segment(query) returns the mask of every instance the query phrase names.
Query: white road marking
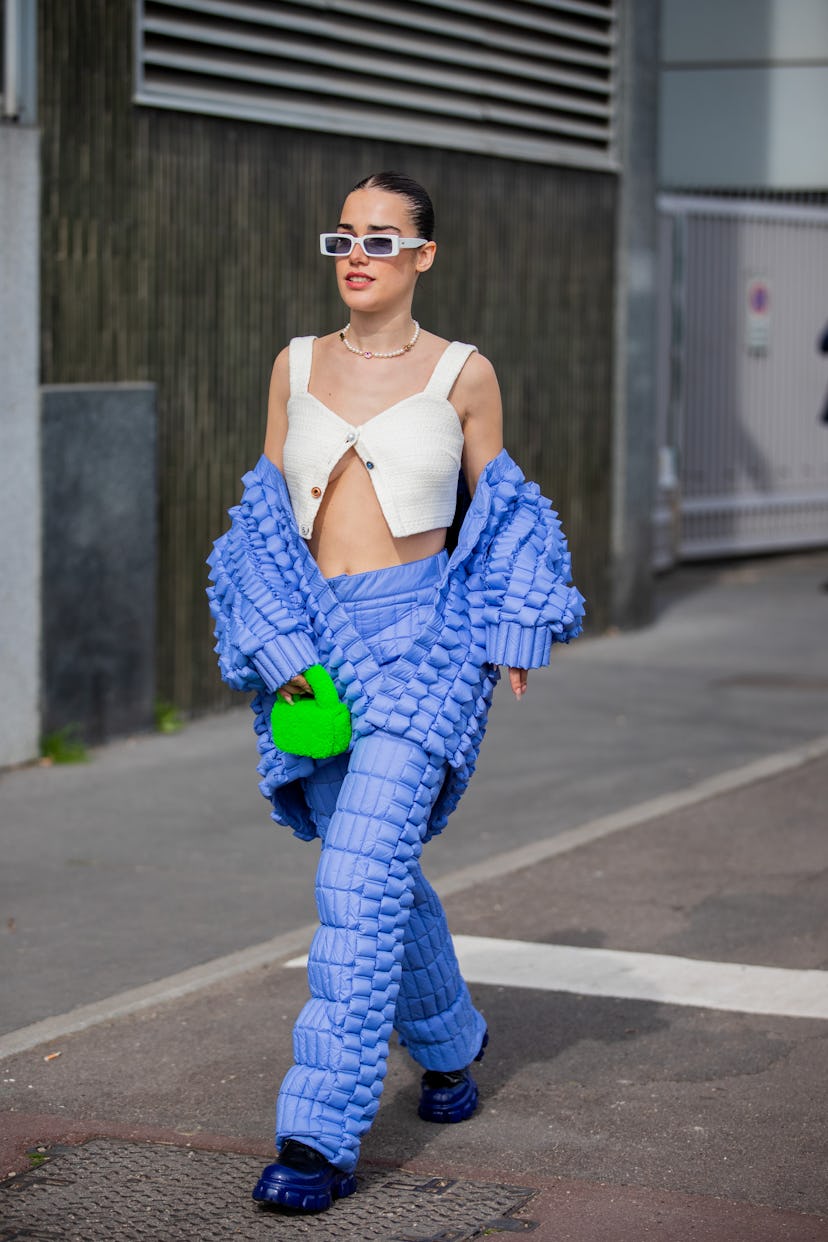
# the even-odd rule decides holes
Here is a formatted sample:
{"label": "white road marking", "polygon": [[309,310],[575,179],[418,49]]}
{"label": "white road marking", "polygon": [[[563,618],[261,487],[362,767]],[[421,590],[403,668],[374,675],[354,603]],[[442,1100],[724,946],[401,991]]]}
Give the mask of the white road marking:
{"label": "white road marking", "polygon": [[[795,1018],[828,1019],[828,972],[725,963],[654,954],[527,942],[458,935],[453,938],[462,971],[468,983],[649,1001],[656,1003]],[[288,967],[304,967],[308,957],[301,956],[284,963]]]}
{"label": "white road marking", "polygon": [[782,968],[703,960],[655,954],[458,936],[454,939],[464,976],[472,981],[598,996],[609,996],[737,1012],[803,1018],[828,1019],[828,971]]}
{"label": "white road marking", "polygon": [[[776,753],[670,793],[596,819],[552,837],[502,853],[437,879],[433,887],[445,898],[481,883],[522,869],[613,834],[801,766],[828,753],[828,734],[785,751]],[[253,969],[270,966],[309,943],[315,927],[298,928],[269,940],[167,977],[42,1020],[0,1036],[0,1060],[85,1029],[189,995]],[[583,993],[586,988],[570,989],[559,987],[553,990],[575,990]],[[736,967],[753,971],[768,968]],[[789,974],[819,975],[808,971]]]}

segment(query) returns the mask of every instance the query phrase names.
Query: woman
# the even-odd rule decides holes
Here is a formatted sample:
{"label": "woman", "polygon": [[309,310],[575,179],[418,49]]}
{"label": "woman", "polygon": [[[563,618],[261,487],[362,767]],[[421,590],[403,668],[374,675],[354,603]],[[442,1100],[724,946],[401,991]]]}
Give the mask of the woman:
{"label": "woman", "polygon": [[[296,339],[276,357],[271,378],[265,451],[210,558],[213,584],[209,591],[223,676],[235,689],[253,689],[263,793],[273,802],[273,817],[303,837],[323,840],[316,887],[320,924],[307,964],[311,995],[294,1028],[294,1064],[283,1082],[277,1105],[277,1161],[265,1169],[253,1193],[260,1202],[314,1212],[353,1192],[360,1140],[377,1110],[392,1028],[423,1070],[419,1115],[430,1122],[460,1122],[473,1114],[479,1097],[469,1065],[482,1057],[488,1033],[460,974],[440,903],[418,866],[422,843],[444,826],[475,766],[499,665],[506,665],[515,697],[526,694],[528,669],[547,664],[552,643],[579,634],[583,600],[571,584],[567,545],[551,507],[503,451],[500,395],[493,367],[472,347],[422,331],[410,314],[417,280],[435,261],[433,208],[423,187],[398,173],[365,178],[346,198],[337,230],[320,238],[322,253],[331,257],[350,322],[338,333]],[[323,759],[290,753],[273,740],[270,718],[277,696],[288,702],[313,693],[305,673],[322,665],[351,714],[349,750]],[[462,475],[472,499],[451,558],[445,547]]]}

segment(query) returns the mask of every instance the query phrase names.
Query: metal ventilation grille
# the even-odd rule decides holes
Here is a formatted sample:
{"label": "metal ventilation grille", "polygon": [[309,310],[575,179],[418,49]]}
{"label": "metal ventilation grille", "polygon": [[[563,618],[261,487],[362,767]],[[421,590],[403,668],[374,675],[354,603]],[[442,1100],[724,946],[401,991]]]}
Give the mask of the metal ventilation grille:
{"label": "metal ventilation grille", "polygon": [[615,0],[505,0],[290,0],[138,0],[136,7],[136,102],[336,133],[348,133],[536,161],[613,169],[613,97],[615,54]]}

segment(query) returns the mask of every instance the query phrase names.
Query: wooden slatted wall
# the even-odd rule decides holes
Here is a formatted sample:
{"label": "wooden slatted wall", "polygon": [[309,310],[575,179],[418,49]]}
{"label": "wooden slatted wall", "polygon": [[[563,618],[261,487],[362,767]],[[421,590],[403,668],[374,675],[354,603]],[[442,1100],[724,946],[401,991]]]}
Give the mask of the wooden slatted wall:
{"label": "wooden slatted wall", "polygon": [[296,130],[134,105],[132,5],[119,0],[41,0],[39,42],[43,169],[42,374],[43,383],[145,380],[157,384],[160,442],[158,692],[185,710],[202,711],[231,699],[218,680],[205,595],[207,554],[240,490],[239,477],[260,455],[271,360],[292,335],[333,330],[344,321],[330,269],[317,256],[316,233],[335,224],[343,195],[362,175],[387,167],[405,170],[431,188],[437,212],[440,261],[418,294],[417,315],[437,333],[476,342],[498,369],[504,396],[507,447],[559,506],[573,546],[577,580],[588,597],[592,630],[606,624],[610,509],[611,377],[615,176],[608,174]]}

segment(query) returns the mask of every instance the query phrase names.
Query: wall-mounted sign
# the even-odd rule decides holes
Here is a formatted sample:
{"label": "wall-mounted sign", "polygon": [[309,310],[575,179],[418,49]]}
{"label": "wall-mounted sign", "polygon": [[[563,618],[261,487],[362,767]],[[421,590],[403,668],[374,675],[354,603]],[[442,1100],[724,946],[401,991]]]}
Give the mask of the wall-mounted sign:
{"label": "wall-mounted sign", "polygon": [[771,310],[771,291],[769,278],[754,275],[747,280],[745,310],[746,314],[745,333],[745,342],[748,353],[762,355],[768,354],[770,338]]}

